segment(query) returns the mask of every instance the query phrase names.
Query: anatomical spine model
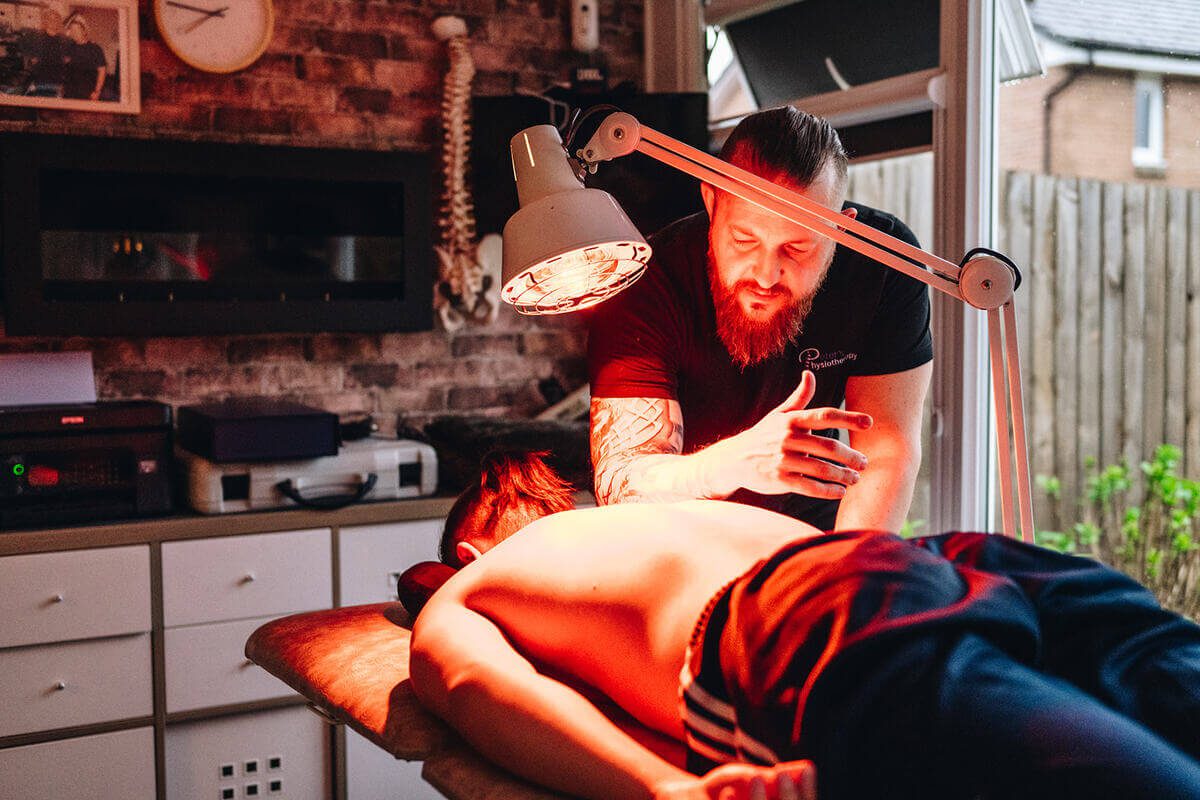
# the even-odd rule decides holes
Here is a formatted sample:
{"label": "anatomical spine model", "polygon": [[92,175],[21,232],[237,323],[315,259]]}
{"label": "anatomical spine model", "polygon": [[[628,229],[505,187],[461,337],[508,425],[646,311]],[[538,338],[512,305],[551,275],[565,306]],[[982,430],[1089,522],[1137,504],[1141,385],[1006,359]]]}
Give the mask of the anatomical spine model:
{"label": "anatomical spine model", "polygon": [[488,323],[495,319],[498,309],[501,247],[499,235],[491,234],[477,242],[473,198],[465,180],[470,152],[471,129],[470,116],[471,82],[476,71],[468,48],[466,23],[459,17],[443,16],[434,21],[432,29],[438,39],[446,42],[449,55],[449,68],[444,80],[441,113],[443,136],[441,157],[444,182],[437,222],[440,232],[440,243],[434,246],[440,268],[434,302],[444,328],[450,332],[459,329],[467,322]]}

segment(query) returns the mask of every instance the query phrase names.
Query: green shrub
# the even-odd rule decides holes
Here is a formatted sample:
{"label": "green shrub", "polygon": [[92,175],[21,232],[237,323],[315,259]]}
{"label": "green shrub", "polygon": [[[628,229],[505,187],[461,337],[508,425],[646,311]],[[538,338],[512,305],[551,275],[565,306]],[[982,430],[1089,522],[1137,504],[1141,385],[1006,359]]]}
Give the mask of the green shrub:
{"label": "green shrub", "polygon": [[[1181,451],[1173,445],[1161,445],[1151,460],[1141,463],[1142,485],[1135,489],[1127,463],[1099,468],[1093,458],[1085,466],[1085,493],[1078,501],[1079,520],[1063,531],[1038,531],[1034,540],[1047,547],[1093,557],[1117,567],[1154,591],[1163,605],[1194,619],[1200,618],[1200,550],[1195,539],[1200,530],[1200,481],[1187,479],[1178,474]],[[1037,483],[1048,499],[1059,499],[1060,483],[1054,476],[1038,476]]]}

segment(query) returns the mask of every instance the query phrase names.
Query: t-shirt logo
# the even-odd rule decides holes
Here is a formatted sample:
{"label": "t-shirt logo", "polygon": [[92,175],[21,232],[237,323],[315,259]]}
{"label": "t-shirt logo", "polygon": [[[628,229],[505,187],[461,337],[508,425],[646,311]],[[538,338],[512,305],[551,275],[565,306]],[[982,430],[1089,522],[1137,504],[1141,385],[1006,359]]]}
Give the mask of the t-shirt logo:
{"label": "t-shirt logo", "polygon": [[859,357],[857,353],[842,351],[834,351],[824,355],[816,348],[807,348],[799,353],[798,359],[803,369],[818,371],[822,369],[835,367],[855,360]]}

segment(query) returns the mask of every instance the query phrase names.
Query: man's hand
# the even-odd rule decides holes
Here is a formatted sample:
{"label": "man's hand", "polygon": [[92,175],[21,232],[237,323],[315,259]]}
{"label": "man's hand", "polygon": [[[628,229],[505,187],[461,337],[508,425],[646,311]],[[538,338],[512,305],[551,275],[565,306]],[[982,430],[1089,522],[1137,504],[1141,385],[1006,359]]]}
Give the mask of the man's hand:
{"label": "man's hand", "polygon": [[790,397],[747,430],[719,442],[702,451],[706,459],[707,485],[715,489],[715,496],[726,496],[741,487],[763,494],[796,493],[817,498],[836,499],[845,495],[846,486],[857,483],[860,471],[867,467],[867,459],[863,454],[834,439],[816,435],[810,431],[834,428],[863,431],[871,427],[873,421],[870,415],[826,407],[811,409],[805,408],[815,394],[815,378],[810,371],[805,371],[800,383]]}
{"label": "man's hand", "polygon": [[744,764],[728,764],[715,768],[702,777],[671,781],[658,787],[654,794],[655,800],[817,800],[815,766],[809,761],[789,761],[768,768]]}

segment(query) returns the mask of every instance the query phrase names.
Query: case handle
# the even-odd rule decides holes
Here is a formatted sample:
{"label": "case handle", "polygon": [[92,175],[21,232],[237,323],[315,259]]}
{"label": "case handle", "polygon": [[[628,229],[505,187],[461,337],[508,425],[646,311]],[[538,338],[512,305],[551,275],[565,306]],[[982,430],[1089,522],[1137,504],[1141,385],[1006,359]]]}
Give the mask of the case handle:
{"label": "case handle", "polygon": [[290,478],[277,482],[275,486],[282,494],[299,505],[308,508],[318,510],[336,510],[360,501],[372,491],[377,482],[377,474],[369,473],[353,493],[345,495],[336,495],[307,498],[303,497]]}

